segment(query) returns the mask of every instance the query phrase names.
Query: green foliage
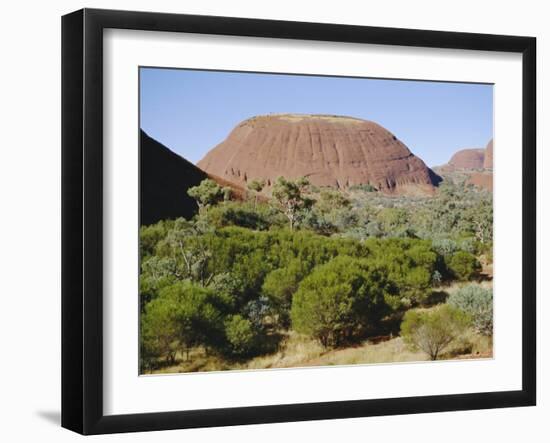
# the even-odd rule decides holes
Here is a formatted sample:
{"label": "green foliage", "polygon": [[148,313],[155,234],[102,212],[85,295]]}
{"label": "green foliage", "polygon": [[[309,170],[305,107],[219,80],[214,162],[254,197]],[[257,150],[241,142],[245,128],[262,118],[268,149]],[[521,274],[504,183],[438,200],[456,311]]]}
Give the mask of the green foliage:
{"label": "green foliage", "polygon": [[358,191],[371,192],[376,192],[377,190],[374,186],[369,183],[368,184],[364,184],[356,185],[350,187],[350,190],[355,191],[360,190]]}
{"label": "green foliage", "polygon": [[469,316],[459,309],[446,304],[429,310],[410,310],[406,312],[401,325],[401,334],[406,343],[414,349],[419,349],[428,355],[431,360],[436,360],[452,343],[460,338],[470,324],[470,320]]}
{"label": "green foliage", "polygon": [[265,180],[261,179],[255,179],[249,182],[248,181],[247,187],[254,195],[254,209],[256,208],[259,192],[260,194],[266,184]]}
{"label": "green foliage", "polygon": [[273,205],[283,213],[289,221],[289,225],[291,232],[295,226],[312,206],[314,202],[314,200],[306,196],[307,189],[309,185],[308,179],[304,177],[294,180],[288,180],[283,177],[279,177],[273,187],[272,192],[272,199]]}
{"label": "green foliage", "polygon": [[200,215],[210,227],[219,228],[233,226],[238,226],[255,230],[266,230],[272,225],[277,223],[274,214],[267,208],[250,207],[239,202],[229,202],[226,204],[212,207],[206,212]]}
{"label": "green foliage", "polygon": [[384,208],[378,212],[377,218],[384,232],[389,233],[393,233],[397,236],[401,236],[400,234],[405,230],[409,228],[408,223],[408,216],[407,211],[401,208]]}
{"label": "green foliage", "polygon": [[465,251],[458,251],[452,255],[448,263],[448,267],[456,279],[463,281],[469,281],[477,278],[481,269],[480,263],[474,255]]}
{"label": "green foliage", "polygon": [[230,317],[225,324],[225,329],[226,335],[232,356],[233,355],[242,357],[243,356],[251,355],[258,345],[258,334],[255,330],[252,322],[238,314]]}
{"label": "green foliage", "polygon": [[471,316],[475,329],[480,333],[484,335],[492,335],[493,331],[493,293],[492,289],[486,289],[478,285],[468,285],[463,287],[451,294],[448,300],[449,305],[459,309]]}
{"label": "green foliage", "polygon": [[292,259],[288,265],[274,270],[267,275],[262,286],[262,291],[267,297],[282,327],[288,328],[290,325],[290,311],[292,303],[292,298],[302,280],[310,271],[308,264],[298,259]]}
{"label": "green foliage", "polygon": [[432,278],[436,270],[441,273],[444,266],[440,256],[433,250],[430,241],[414,239],[377,239],[371,238],[363,243],[368,249],[370,257],[378,267],[382,267],[386,269],[390,278],[399,290],[399,299],[393,300],[393,306],[407,308],[417,305],[425,301],[431,292]]}
{"label": "green foliage", "polygon": [[166,361],[171,363],[175,361],[175,356],[178,349],[177,336],[178,338],[178,332],[172,305],[162,300],[156,299],[147,304],[146,312],[140,316],[140,368],[142,372],[153,369],[158,359],[164,357]]}
{"label": "green foliage", "polygon": [[231,188],[219,186],[216,182],[210,179],[205,179],[197,186],[189,188],[187,192],[189,196],[195,199],[200,209],[207,208],[225,200],[229,200],[231,196]]}
{"label": "green foliage", "polygon": [[[248,181],[248,190],[255,198],[248,201],[228,201],[228,191],[209,179],[189,191],[202,210],[191,220],[169,220],[140,228],[140,288],[141,326],[140,359],[142,371],[163,364],[173,364],[176,357],[189,351],[214,353],[219,358],[242,359],[268,352],[265,342],[276,348],[278,337],[290,328],[314,337],[326,346],[337,346],[366,336],[386,326],[388,313],[397,318],[406,310],[432,303],[433,287],[443,286],[451,280],[469,280],[477,278],[480,268],[476,255],[490,262],[492,257],[492,200],[489,194],[464,186],[462,182],[446,182],[433,197],[388,196],[362,186],[341,190],[314,189],[306,179],[288,180],[280,177],[271,189],[273,198],[268,203],[258,198],[266,184],[259,180]],[[493,303],[485,296],[472,299],[463,295],[463,302],[453,301],[449,306],[458,306],[470,315],[478,332],[490,333],[487,314]],[[475,309],[484,312],[476,317]]]}
{"label": "green foliage", "polygon": [[342,209],[349,208],[351,204],[350,200],[347,198],[340,192],[333,190],[325,189],[320,192],[320,196],[315,205],[316,209],[322,213],[329,213],[336,209]]}
{"label": "green foliage", "polygon": [[[214,291],[194,284],[187,281],[183,281],[174,284],[163,289],[155,301],[158,304],[164,304],[170,306],[173,312],[173,320],[175,321],[180,345],[185,351],[194,346],[201,345],[214,348],[221,347],[223,338],[223,314],[219,309],[224,303]],[[147,309],[145,317],[150,313]]]}
{"label": "green foliage", "polygon": [[247,185],[248,189],[250,189],[250,190],[258,193],[262,191],[265,186],[265,180],[261,179],[255,179],[250,181]]}
{"label": "green foliage", "polygon": [[292,325],[295,330],[318,339],[323,346],[338,346],[350,340],[357,329],[367,326],[371,322],[377,322],[390,311],[389,307],[386,303],[385,296],[389,291],[390,285],[384,272],[378,269],[371,267],[367,261],[355,259],[348,257],[337,257],[328,263],[315,268],[310,275],[303,280],[293,298],[291,311]]}
{"label": "green foliage", "polygon": [[155,246],[161,239],[165,237],[167,231],[171,226],[174,223],[170,221],[161,221],[156,224],[147,226],[142,226],[140,229],[140,241],[139,245],[140,249],[140,259],[144,260],[143,259],[155,253]]}

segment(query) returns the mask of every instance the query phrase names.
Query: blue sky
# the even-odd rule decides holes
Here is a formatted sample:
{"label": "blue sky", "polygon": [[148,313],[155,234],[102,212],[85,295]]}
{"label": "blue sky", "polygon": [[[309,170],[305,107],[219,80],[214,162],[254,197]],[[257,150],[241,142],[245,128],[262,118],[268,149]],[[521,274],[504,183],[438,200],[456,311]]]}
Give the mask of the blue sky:
{"label": "blue sky", "polygon": [[430,166],[445,164],[454,152],[465,147],[484,147],[493,135],[493,85],[399,80],[389,80],[246,73],[153,68],[140,68],[140,125],[149,135],[195,164],[212,148],[223,140],[238,123],[254,115],[276,113],[339,114],[375,121],[389,130]]}

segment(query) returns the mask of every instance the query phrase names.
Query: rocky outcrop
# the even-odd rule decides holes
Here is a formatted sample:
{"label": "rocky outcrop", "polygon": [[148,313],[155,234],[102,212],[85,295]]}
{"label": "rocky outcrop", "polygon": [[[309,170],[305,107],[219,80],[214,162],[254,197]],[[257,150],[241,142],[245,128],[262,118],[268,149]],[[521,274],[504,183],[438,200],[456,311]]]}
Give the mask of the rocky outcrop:
{"label": "rocky outcrop", "polygon": [[435,170],[443,175],[455,172],[462,174],[466,174],[467,183],[492,191],[493,189],[493,141],[491,138],[485,149],[465,149],[458,151],[453,155],[448,163],[442,166],[435,168]]}
{"label": "rocky outcrop", "polygon": [[269,187],[280,176],[291,178],[306,176],[313,185],[341,188],[367,183],[384,192],[393,193],[407,193],[412,190],[431,192],[440,179],[394,135],[376,123],[355,118],[329,115],[277,114],[250,118],[239,124],[224,141],[212,149],[198,164],[202,170],[242,186],[251,179],[265,179]]}
{"label": "rocky outcrop", "polygon": [[455,170],[464,169],[483,169],[485,149],[464,149],[455,153],[451,158],[448,164],[450,166]]}
{"label": "rocky outcrop", "polygon": [[483,167],[486,169],[493,169],[493,140],[491,139],[487,145],[485,149],[484,160]]}

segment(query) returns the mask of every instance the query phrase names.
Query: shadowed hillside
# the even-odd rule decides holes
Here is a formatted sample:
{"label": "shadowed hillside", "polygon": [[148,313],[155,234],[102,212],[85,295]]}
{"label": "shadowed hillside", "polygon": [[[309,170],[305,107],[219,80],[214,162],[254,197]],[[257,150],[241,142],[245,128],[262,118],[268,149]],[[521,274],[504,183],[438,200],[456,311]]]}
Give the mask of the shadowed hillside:
{"label": "shadowed hillside", "polygon": [[199,210],[195,200],[187,195],[187,189],[197,185],[206,178],[207,174],[188,161],[176,154],[141,130],[140,135],[140,225],[147,225],[155,223],[161,220],[182,217],[189,219]]}

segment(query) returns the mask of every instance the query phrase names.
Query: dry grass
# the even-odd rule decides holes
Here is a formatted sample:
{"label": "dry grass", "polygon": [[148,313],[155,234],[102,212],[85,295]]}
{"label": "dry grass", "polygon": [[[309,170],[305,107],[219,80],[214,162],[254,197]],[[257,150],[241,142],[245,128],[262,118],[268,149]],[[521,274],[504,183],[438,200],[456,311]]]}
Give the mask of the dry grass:
{"label": "dry grass", "polygon": [[479,282],[454,282],[450,285],[438,287],[434,287],[433,290],[435,292],[445,292],[449,295],[455,292],[462,287],[474,284],[481,287],[485,289],[492,289],[493,285],[492,280],[483,280]]}
{"label": "dry grass", "polygon": [[[429,356],[419,351],[411,350],[400,337],[376,344],[371,344],[368,340],[356,346],[340,349],[325,349],[316,341],[291,331],[278,352],[268,355],[256,357],[244,363],[229,363],[214,356],[207,356],[201,351],[195,351],[190,357],[190,361],[182,361],[177,365],[157,370],[155,373],[173,373],[184,372],[238,370],[255,370],[262,369],[363,364],[377,364],[397,362],[406,362],[427,361]],[[461,340],[457,340],[442,356],[441,360],[456,359],[492,358],[492,339],[480,335],[471,330]]]}

